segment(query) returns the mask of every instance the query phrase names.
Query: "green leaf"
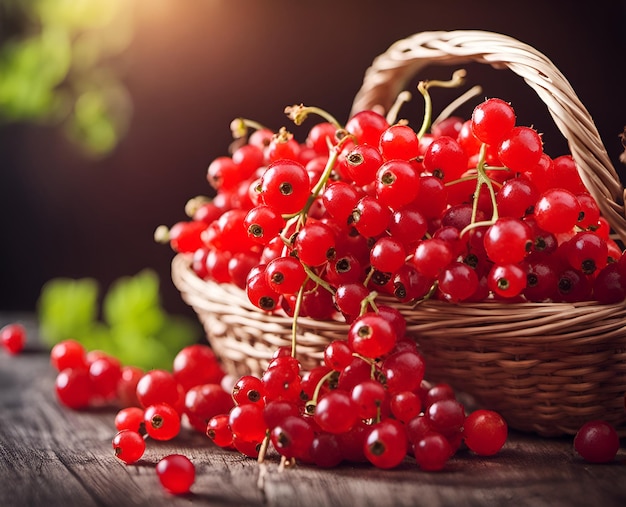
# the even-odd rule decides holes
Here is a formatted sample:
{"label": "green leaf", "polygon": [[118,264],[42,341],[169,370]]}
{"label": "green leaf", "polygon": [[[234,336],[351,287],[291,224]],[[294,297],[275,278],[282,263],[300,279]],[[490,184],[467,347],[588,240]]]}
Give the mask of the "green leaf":
{"label": "green leaf", "polygon": [[103,318],[112,327],[120,327],[133,330],[140,334],[152,336],[161,328],[165,319],[164,312],[160,305],[159,286],[159,279],[154,271],[146,269],[133,276],[120,278],[113,283],[103,300]]}
{"label": "green leaf", "polygon": [[99,286],[96,280],[91,278],[76,279],[62,278],[55,278],[46,283],[42,288],[37,304],[37,310],[41,336],[45,343],[51,346],[62,340],[72,338],[76,339],[87,334],[94,326],[98,313],[98,306]]}

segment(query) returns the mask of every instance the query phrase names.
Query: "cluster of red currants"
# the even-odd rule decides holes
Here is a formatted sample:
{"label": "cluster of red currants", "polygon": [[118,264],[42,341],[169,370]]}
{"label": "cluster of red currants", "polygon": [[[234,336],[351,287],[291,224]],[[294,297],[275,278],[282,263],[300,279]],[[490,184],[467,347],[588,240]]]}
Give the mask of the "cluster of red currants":
{"label": "cluster of red currants", "polygon": [[[292,312],[301,291],[299,313],[324,320],[339,310],[349,321],[361,313],[355,300],[372,291],[395,297],[400,303],[432,297],[452,302],[496,300],[501,302],[598,300],[603,303],[622,301],[626,295],[626,260],[619,245],[609,236],[610,227],[584,185],[570,154],[552,159],[544,153],[541,137],[532,127],[518,126],[512,106],[496,97],[477,105],[470,120],[451,117],[434,125],[429,133],[419,134],[402,121],[392,124],[373,110],[356,113],[343,128],[331,120],[313,125],[304,143],[299,143],[283,129],[276,134],[260,127],[230,156],[217,157],[208,167],[208,180],[218,194],[212,200],[190,200],[189,219],[172,226],[168,238],[173,250],[193,255],[193,268],[199,277],[245,288],[252,303],[263,310]],[[298,116],[308,108],[293,108]]]}
{"label": "cluster of red currants", "polygon": [[[288,348],[279,348],[261,378],[251,375],[240,376],[233,389],[234,406],[229,412],[210,418],[206,433],[218,446],[237,449],[248,456],[263,460],[269,445],[285,460],[313,464],[322,468],[336,467],[341,463],[368,463],[383,469],[395,468],[411,455],[423,470],[440,471],[463,444],[476,454],[486,456],[496,454],[506,442],[508,425],[498,413],[486,410],[477,410],[466,416],[466,408],[457,398],[453,389],[447,384],[430,385],[424,381],[424,362],[413,341],[404,338],[378,360],[355,354],[347,341],[335,340],[326,347],[323,365],[304,373]],[[401,318],[391,317],[382,309],[368,323],[362,322],[354,326],[364,333],[374,330],[375,320],[379,318],[389,326],[401,325]]]}
{"label": "cluster of red currants", "polygon": [[[142,458],[146,450],[146,440],[165,441],[175,438],[180,432],[184,421],[202,433],[206,433],[206,421],[215,414],[228,411],[233,404],[232,395],[219,384],[226,375],[209,345],[197,344],[182,348],[173,360],[172,371],[157,369],[147,371],[131,366],[122,366],[116,358],[98,351],[86,351],[82,344],[73,340],[65,340],[54,346],[50,352],[51,363],[58,372],[55,383],[57,398],[62,405],[74,409],[80,409],[100,405],[121,407],[114,418],[117,432],[112,441],[113,450],[117,458],[127,464],[134,464]],[[173,454],[161,457],[156,467],[157,476],[165,489],[174,494],[187,493],[195,480],[195,465],[183,454]]]}

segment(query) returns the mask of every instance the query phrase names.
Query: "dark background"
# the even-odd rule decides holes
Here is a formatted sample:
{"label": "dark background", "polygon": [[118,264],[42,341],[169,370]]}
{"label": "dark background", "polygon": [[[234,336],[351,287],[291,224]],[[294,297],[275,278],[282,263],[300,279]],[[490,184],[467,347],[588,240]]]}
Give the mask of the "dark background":
{"label": "dark background", "polygon": [[[226,153],[230,139],[229,122],[241,115],[275,128],[289,124],[282,111],[286,105],[298,103],[320,106],[345,122],[354,96],[371,61],[395,41],[422,30],[483,29],[509,34],[547,54],[567,77],[593,117],[615,165],[622,150],[618,135],[626,124],[626,2],[601,0],[591,2],[545,1],[508,2],[444,1],[297,1],[135,0],[135,38],[123,57],[124,81],[135,105],[129,132],[114,152],[98,161],[84,157],[57,129],[26,124],[0,126],[0,310],[33,310],[43,282],[54,277],[96,277],[105,287],[116,278],[150,267],[161,275],[163,302],[174,312],[188,312],[168,277],[172,250],[153,241],[153,230],[160,224],[170,225],[183,218],[186,199],[210,191],[204,177],[210,160]],[[544,134],[545,151],[556,157],[568,149],[539,100],[516,75],[479,66],[470,68],[469,84],[482,83],[485,96],[497,96],[513,102],[520,124],[531,124]],[[435,69],[425,77],[448,76],[451,70]],[[435,98],[435,110],[448,104]]]}

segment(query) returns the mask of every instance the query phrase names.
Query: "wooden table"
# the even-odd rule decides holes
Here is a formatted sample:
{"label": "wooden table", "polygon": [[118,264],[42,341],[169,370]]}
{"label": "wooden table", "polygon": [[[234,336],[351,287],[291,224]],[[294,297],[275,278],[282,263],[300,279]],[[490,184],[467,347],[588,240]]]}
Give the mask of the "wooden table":
{"label": "wooden table", "polygon": [[[571,438],[547,439],[513,432],[501,453],[492,458],[479,458],[461,450],[442,473],[421,472],[412,458],[395,470],[384,471],[368,466],[345,466],[327,470],[301,465],[281,470],[278,460],[270,459],[266,466],[262,486],[258,482],[260,469],[256,461],[216,447],[206,437],[185,429],[180,436],[168,443],[149,442],[145,456],[137,465],[125,466],[112,455],[111,440],[114,434],[114,409],[77,412],[62,408],[56,401],[53,389],[54,375],[46,350],[36,346],[36,326],[29,316],[0,315],[0,326],[21,317],[28,326],[30,345],[22,355],[11,357],[0,351],[0,507],[20,506],[180,506],[184,505],[302,507],[333,506],[476,506],[480,505],[551,506],[626,506],[626,448],[623,444],[614,463],[599,465],[587,464],[574,453]],[[179,497],[170,496],[161,489],[153,467],[160,458],[172,452],[186,454],[196,465],[197,477],[191,494]]]}

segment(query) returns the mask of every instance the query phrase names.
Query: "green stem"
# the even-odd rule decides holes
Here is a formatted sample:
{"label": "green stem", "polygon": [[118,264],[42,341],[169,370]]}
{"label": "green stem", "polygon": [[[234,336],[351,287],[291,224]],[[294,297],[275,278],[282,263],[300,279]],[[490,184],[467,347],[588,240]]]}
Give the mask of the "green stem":
{"label": "green stem", "polygon": [[391,108],[389,110],[386,116],[387,123],[390,125],[396,123],[399,112],[403,104],[410,101],[412,98],[412,94],[408,91],[404,91],[399,94]]}
{"label": "green stem", "polygon": [[247,134],[249,129],[258,130],[262,130],[267,129],[264,125],[252,120],[244,118],[236,118],[231,122],[230,127],[232,135],[234,139],[239,139],[244,138]]}
{"label": "green stem", "polygon": [[313,414],[310,412],[311,408],[316,406],[322,386],[334,376],[337,375],[338,372],[334,370],[331,370],[322,377],[317,384],[313,393],[313,396],[311,400],[307,401],[306,405],[307,409],[307,413]]}
{"label": "green stem", "polygon": [[372,291],[361,301],[360,310],[360,315],[362,315],[368,311],[368,306],[372,308],[376,312],[378,312],[378,308],[375,302],[375,300],[378,295],[377,291]]}
{"label": "green stem", "polygon": [[422,95],[424,99],[425,107],[423,122],[417,136],[420,140],[429,129],[432,123],[432,101],[428,89],[433,87],[446,88],[454,88],[460,86],[464,81],[466,74],[466,72],[463,68],[454,72],[452,78],[447,81],[436,80],[426,81],[421,81],[418,85],[418,90]]}
{"label": "green stem", "polygon": [[[486,173],[485,163],[486,153],[486,145],[484,142],[480,148],[478,164],[476,168],[477,172],[477,180],[472,209],[471,222],[461,231],[460,235],[462,236],[470,230],[478,227],[491,225],[497,221],[499,217],[496,201],[496,194],[493,185],[493,183]],[[483,185],[485,185],[489,192],[493,210],[491,219],[487,221],[476,221],[478,209],[479,194]]]}
{"label": "green stem", "polygon": [[326,111],[320,108],[313,106],[305,106],[301,104],[299,105],[287,106],[284,111],[287,115],[296,125],[300,125],[305,121],[309,114],[316,114],[339,129],[343,128],[341,125],[336,118]]}
{"label": "green stem", "polygon": [[314,281],[317,285],[321,286],[325,289],[332,294],[334,294],[336,289],[326,281],[315,273],[310,267],[303,263],[302,264],[303,268],[310,279]]}
{"label": "green stem", "polygon": [[291,356],[296,358],[297,346],[297,328],[298,318],[301,308],[306,284],[308,280],[305,280],[298,292],[296,299],[292,321],[292,333]]}

